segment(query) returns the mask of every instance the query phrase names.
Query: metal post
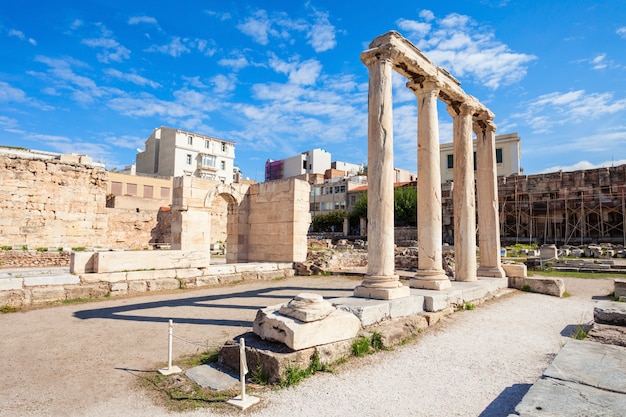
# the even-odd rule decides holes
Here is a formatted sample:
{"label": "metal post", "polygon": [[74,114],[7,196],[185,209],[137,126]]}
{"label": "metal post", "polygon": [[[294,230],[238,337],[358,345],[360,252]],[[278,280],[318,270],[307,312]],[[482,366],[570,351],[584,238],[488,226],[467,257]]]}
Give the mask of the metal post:
{"label": "metal post", "polygon": [[173,336],[173,320],[170,318],[168,326],[168,364],[167,368],[162,368],[158,370],[159,373],[165,375],[180,373],[182,372],[182,369],[177,366],[172,366]]}
{"label": "metal post", "polygon": [[245,376],[248,372],[247,365],[246,361],[245,342],[244,338],[240,338],[239,343],[240,341],[240,371],[241,393],[241,402],[245,402],[246,398],[245,389]]}

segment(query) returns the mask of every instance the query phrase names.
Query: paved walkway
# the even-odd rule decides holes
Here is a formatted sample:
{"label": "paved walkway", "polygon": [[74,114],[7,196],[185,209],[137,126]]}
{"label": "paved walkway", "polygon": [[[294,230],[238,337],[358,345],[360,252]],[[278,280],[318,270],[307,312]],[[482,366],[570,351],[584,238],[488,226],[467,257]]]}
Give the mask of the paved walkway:
{"label": "paved walkway", "polygon": [[[165,416],[171,414],[153,404],[137,386],[137,381],[167,360],[167,320],[174,319],[176,335],[196,344],[176,340],[174,347],[174,356],[199,352],[209,346],[216,346],[250,329],[258,308],[284,302],[300,292],[315,292],[327,297],[350,296],[360,277],[298,277],[213,288],[61,306],[0,315],[0,346],[4,375],[0,382],[0,416]],[[564,329],[589,320],[593,306],[592,296],[610,293],[610,281],[577,280],[567,290],[574,296],[564,299],[520,292],[472,311],[452,315],[449,323],[426,333],[416,343],[362,360],[353,361],[337,374],[323,374],[296,388],[263,394],[262,406],[248,413],[255,416],[308,415],[312,416],[345,415],[376,416],[385,415],[505,417],[547,367],[552,357],[568,339]],[[213,415],[209,410],[203,410],[188,414],[194,416]]]}

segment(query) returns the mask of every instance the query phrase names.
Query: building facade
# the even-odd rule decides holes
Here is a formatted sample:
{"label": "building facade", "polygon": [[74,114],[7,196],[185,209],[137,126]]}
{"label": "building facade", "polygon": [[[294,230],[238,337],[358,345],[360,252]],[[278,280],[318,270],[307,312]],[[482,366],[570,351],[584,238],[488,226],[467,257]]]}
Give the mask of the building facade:
{"label": "building facade", "polygon": [[[521,173],[520,160],[521,156],[520,143],[521,139],[516,132],[511,134],[497,135],[495,139],[496,153],[497,177],[507,176]],[[453,180],[454,164],[453,143],[445,143],[440,145],[440,156],[441,178],[442,183]],[[474,170],[476,170],[476,140],[473,141],[474,155]]]}
{"label": "building facade", "polygon": [[267,160],[265,168],[265,181],[289,178],[307,174],[324,174],[326,170],[331,169],[331,154],[328,152],[319,148],[316,148],[291,157],[276,161],[272,160]]}
{"label": "building facade", "polygon": [[179,129],[162,126],[153,131],[151,135],[145,142],[145,150],[136,155],[136,172],[140,174],[150,174],[165,177],[192,176],[216,181],[226,184],[233,184],[235,149],[235,143],[221,139],[196,133],[189,132]]}

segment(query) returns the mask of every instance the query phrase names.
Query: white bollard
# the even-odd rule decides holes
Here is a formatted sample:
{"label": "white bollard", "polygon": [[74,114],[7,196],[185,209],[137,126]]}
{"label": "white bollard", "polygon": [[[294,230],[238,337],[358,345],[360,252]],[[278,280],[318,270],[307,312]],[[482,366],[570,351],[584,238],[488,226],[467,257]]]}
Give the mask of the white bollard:
{"label": "white bollard", "polygon": [[245,342],[244,338],[240,338],[239,342],[240,344],[240,371],[241,393],[240,395],[232,399],[227,401],[227,403],[233,405],[242,410],[244,410],[260,401],[259,397],[251,396],[246,396],[245,389],[245,376],[248,372],[245,348]]}
{"label": "white bollard", "polygon": [[164,375],[168,375],[180,373],[183,371],[177,366],[172,366],[172,362],[173,330],[173,320],[170,318],[168,328],[168,367],[159,369],[158,372]]}

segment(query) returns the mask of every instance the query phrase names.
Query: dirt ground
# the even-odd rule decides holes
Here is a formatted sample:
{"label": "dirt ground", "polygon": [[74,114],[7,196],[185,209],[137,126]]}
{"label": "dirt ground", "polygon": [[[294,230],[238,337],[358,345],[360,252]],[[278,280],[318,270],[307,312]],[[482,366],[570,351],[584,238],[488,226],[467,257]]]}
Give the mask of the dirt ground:
{"label": "dirt ground", "polygon": [[[137,380],[143,372],[152,372],[167,361],[167,320],[174,319],[174,334],[187,341],[175,339],[174,356],[202,351],[207,346],[219,346],[225,341],[250,329],[258,308],[284,302],[300,292],[315,292],[326,297],[349,296],[361,279],[341,277],[295,277],[278,281],[249,283],[224,287],[59,306],[0,315],[0,346],[4,377],[0,379],[0,417],[29,416],[164,416],[170,414],[155,404],[145,391],[137,388]],[[554,333],[557,340],[564,325],[588,322],[592,319],[593,297],[603,296],[613,291],[612,279],[566,279],[566,290],[572,295],[567,299],[518,292],[502,300],[478,308],[475,315],[458,316],[460,320],[470,320],[469,326],[473,326],[480,342],[490,346],[502,343],[501,350],[510,349],[510,345],[497,336],[499,331],[518,325],[517,321],[549,323],[553,321],[554,329],[543,330]],[[289,389],[270,394],[263,406],[246,414],[255,415],[285,415],[295,410],[293,401],[311,403],[319,402],[319,398],[306,392]],[[377,415],[374,408],[360,409],[343,409],[335,405],[334,411],[305,409],[297,415],[354,415]],[[559,350],[559,343],[550,342],[551,352],[540,352],[539,364],[531,361],[524,365],[533,371],[525,379],[537,378],[548,363],[549,355]],[[424,348],[435,342],[441,332],[431,332],[414,343]],[[394,361],[394,352],[386,352],[378,361]],[[356,388],[346,382],[341,385],[341,372],[335,381],[351,392]],[[503,311],[507,311],[507,303],[511,304],[509,322],[503,321]],[[465,335],[455,342],[457,349],[464,350]],[[475,406],[480,410],[489,405],[488,396]],[[525,337],[547,338],[537,325],[537,333]],[[519,331],[532,333],[534,327],[530,325]],[[346,379],[362,365],[346,371]],[[205,411],[189,415],[212,415]],[[494,372],[488,366],[483,372]],[[429,411],[431,415],[447,415]],[[543,350],[538,342],[536,350]],[[473,372],[482,372],[479,366]],[[366,368],[362,373],[371,374]],[[394,368],[393,373],[403,372]]]}

